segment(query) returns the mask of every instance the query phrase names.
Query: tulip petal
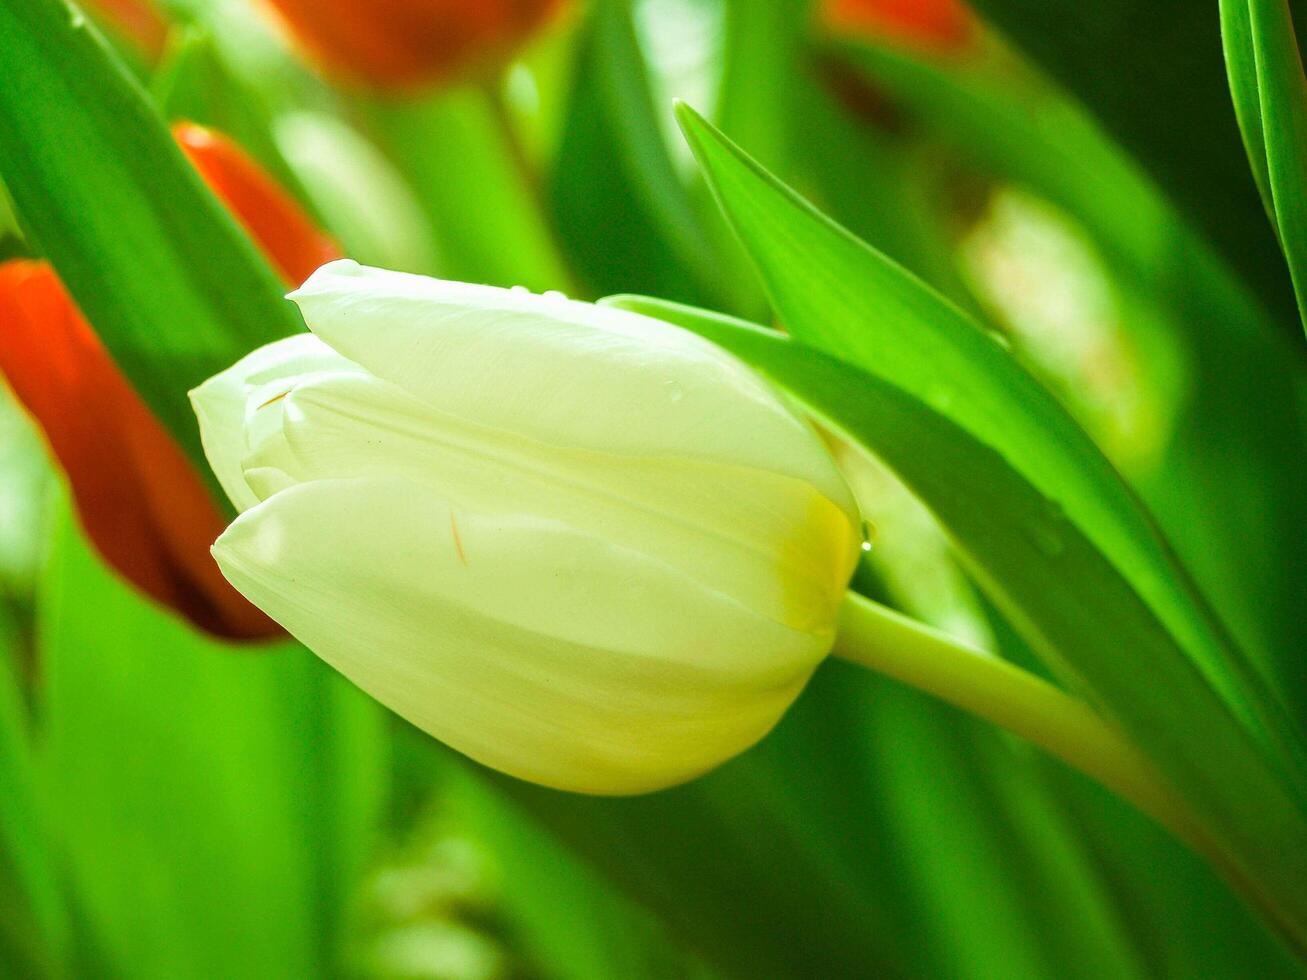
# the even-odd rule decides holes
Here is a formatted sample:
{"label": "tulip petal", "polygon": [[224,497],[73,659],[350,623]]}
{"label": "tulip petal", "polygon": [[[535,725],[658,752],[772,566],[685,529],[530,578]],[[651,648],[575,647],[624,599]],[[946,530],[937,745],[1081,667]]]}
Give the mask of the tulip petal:
{"label": "tulip petal", "polygon": [[297,379],[319,372],[354,371],[359,370],[311,334],[300,334],[258,348],[226,370],[206,381],[190,392],[190,398],[200,424],[201,440],[209,463],[222,488],[239,512],[257,504],[261,498],[254,494],[245,480],[242,463],[250,450],[246,429],[247,420],[262,406],[270,404],[290,390]]}
{"label": "tulip petal", "polygon": [[817,484],[817,489],[853,517],[858,513],[846,485],[810,427],[785,406],[779,396],[742,363],[700,338],[661,321],[616,309],[554,297],[373,269],[343,259],[322,267],[289,296],[299,305],[311,330],[343,355],[439,411],[555,446],[636,455],[699,458],[785,473]]}
{"label": "tulip petal", "polygon": [[586,527],[616,543],[654,557],[691,579],[726,593],[748,607],[796,629],[827,632],[857,555],[858,531],[847,514],[808,483],[781,474],[698,459],[622,456],[552,447],[436,412],[392,385],[367,375],[319,375],[297,385],[278,405],[280,438],[269,435],[245,460],[245,478],[263,499],[294,482],[367,476],[397,476],[425,484],[458,504],[524,512]]}
{"label": "tulip petal", "polygon": [[428,486],[395,477],[301,483],[281,492],[238,518],[213,548],[222,570],[240,591],[355,683],[426,731],[487,765],[543,784],[584,792],[617,794],[647,791],[691,778],[750,746],[773,726],[827,650],[829,641],[778,626],[719,593],[689,584],[678,570],[561,522],[535,516],[474,509],[443,499]]}

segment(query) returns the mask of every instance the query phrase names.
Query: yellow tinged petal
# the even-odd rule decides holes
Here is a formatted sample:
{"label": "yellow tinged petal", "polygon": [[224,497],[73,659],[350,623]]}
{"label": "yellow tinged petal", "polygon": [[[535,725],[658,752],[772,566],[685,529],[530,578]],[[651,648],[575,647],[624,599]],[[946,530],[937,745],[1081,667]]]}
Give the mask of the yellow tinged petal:
{"label": "yellow tinged petal", "polygon": [[774,725],[826,652],[829,640],[782,627],[720,593],[689,585],[679,571],[563,522],[527,515],[470,509],[440,498],[428,485],[391,477],[318,481],[289,488],[241,516],[214,546],[223,572],[243,593],[360,687],[442,741],[497,769],[557,788],[609,794],[642,792],[691,778],[753,744]]}

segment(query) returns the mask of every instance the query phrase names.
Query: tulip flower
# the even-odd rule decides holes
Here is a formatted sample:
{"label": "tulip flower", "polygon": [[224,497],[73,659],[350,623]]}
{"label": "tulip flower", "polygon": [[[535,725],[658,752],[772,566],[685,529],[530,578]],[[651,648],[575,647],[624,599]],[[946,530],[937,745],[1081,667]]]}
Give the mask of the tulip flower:
{"label": "tulip flower", "polygon": [[313,332],[263,347],[192,392],[209,463],[241,513],[213,550],[227,578],[248,598],[356,684],[425,731],[489,766],[548,786],[600,794],[634,793],[672,785],[706,771],[755,743],[776,723],[833,644],[835,621],[861,545],[861,524],[850,491],[816,433],[743,364],[692,334],[639,314],[564,299],[375,270],[342,260],[323,267],[292,295]]}
{"label": "tulip flower", "polygon": [[1130,800],[1200,849],[1207,841],[1188,809],[1147,757],[1090,706],[1035,676],[845,589],[863,541],[858,506],[818,434],[749,368],[696,335],[630,310],[365,268],[344,260],[321,267],[293,294],[312,332],[266,345],[191,392],[206,455],[240,514],[212,547],[222,572],[244,595],[362,689],[425,731],[490,767],[547,786],[595,794],[629,794],[669,787],[714,768],[754,744],[774,726],[828,653],[916,688],[1021,734]]}
{"label": "tulip flower", "polygon": [[[258,639],[280,634],[279,628],[232,589],[214,564],[207,550],[226,522],[200,476],[125,379],[48,264],[39,261],[13,260],[0,264],[0,367],[17,397],[38,423],[67,476],[82,527],[105,560],[144,593],[182,614],[196,626],[226,639]],[[173,131],[184,151],[292,286],[320,263],[336,256],[335,248],[245,154],[223,137],[197,126],[182,123]]]}
{"label": "tulip flower", "polygon": [[823,20],[834,29],[845,32],[870,34],[899,42],[940,51],[962,48],[973,34],[974,22],[969,10],[961,0],[825,0],[822,6]]}
{"label": "tulip flower", "polygon": [[326,71],[345,80],[381,89],[412,89],[422,85],[455,79],[507,58],[515,48],[563,6],[562,0],[374,0],[368,4],[350,0],[269,0],[291,34]]}

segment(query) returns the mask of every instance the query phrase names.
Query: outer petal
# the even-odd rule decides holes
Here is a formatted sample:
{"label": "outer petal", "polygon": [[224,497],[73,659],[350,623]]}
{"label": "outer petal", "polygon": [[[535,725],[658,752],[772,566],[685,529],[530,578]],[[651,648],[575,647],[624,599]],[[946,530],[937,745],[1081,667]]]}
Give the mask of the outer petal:
{"label": "outer petal", "polygon": [[772,728],[826,651],[825,642],[758,617],[722,595],[697,587],[660,563],[556,521],[454,507],[422,485],[393,477],[301,484],[286,490],[238,518],[213,549],[226,575],[241,591],[355,683],[431,734],[488,765],[554,787],[594,793],[639,793],[689,779],[745,749]]}
{"label": "outer petal", "polygon": [[848,516],[807,482],[786,475],[707,460],[605,454],[552,447],[434,411],[396,387],[369,375],[318,375],[297,385],[278,405],[280,434],[268,436],[245,460],[246,480],[263,499],[293,482],[364,476],[396,476],[422,483],[461,506],[531,514],[581,527],[619,546],[650,556],[706,587],[723,592],[759,613],[797,629],[829,635],[837,605],[857,554],[858,529]]}
{"label": "outer petal", "polygon": [[698,337],[663,322],[621,310],[547,296],[371,269],[343,259],[320,268],[291,298],[299,304],[312,331],[341,353],[437,410],[555,446],[642,456],[673,456],[704,459],[781,472],[809,482],[853,517],[857,511],[846,485],[812,430],[783,405],[776,393],[739,361]]}
{"label": "outer petal", "polygon": [[257,349],[226,370],[212,377],[190,392],[190,398],[200,424],[201,437],[206,456],[220,484],[237,510],[244,511],[260,501],[245,481],[242,464],[250,449],[246,422],[263,406],[269,406],[289,391],[298,380],[316,373],[358,371],[356,367],[311,334],[301,334],[274,342]]}

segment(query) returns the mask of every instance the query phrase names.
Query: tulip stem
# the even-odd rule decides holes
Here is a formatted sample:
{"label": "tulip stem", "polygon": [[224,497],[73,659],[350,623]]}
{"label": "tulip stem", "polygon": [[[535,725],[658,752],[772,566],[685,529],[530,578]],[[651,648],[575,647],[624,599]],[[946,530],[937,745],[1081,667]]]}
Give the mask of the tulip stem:
{"label": "tulip stem", "polygon": [[1115,726],[1083,702],[1038,677],[1003,660],[962,643],[867,598],[849,592],[841,609],[835,655],[918,689],[1021,736],[1124,798],[1194,849],[1216,861],[1212,843],[1183,800],[1151,762]]}

